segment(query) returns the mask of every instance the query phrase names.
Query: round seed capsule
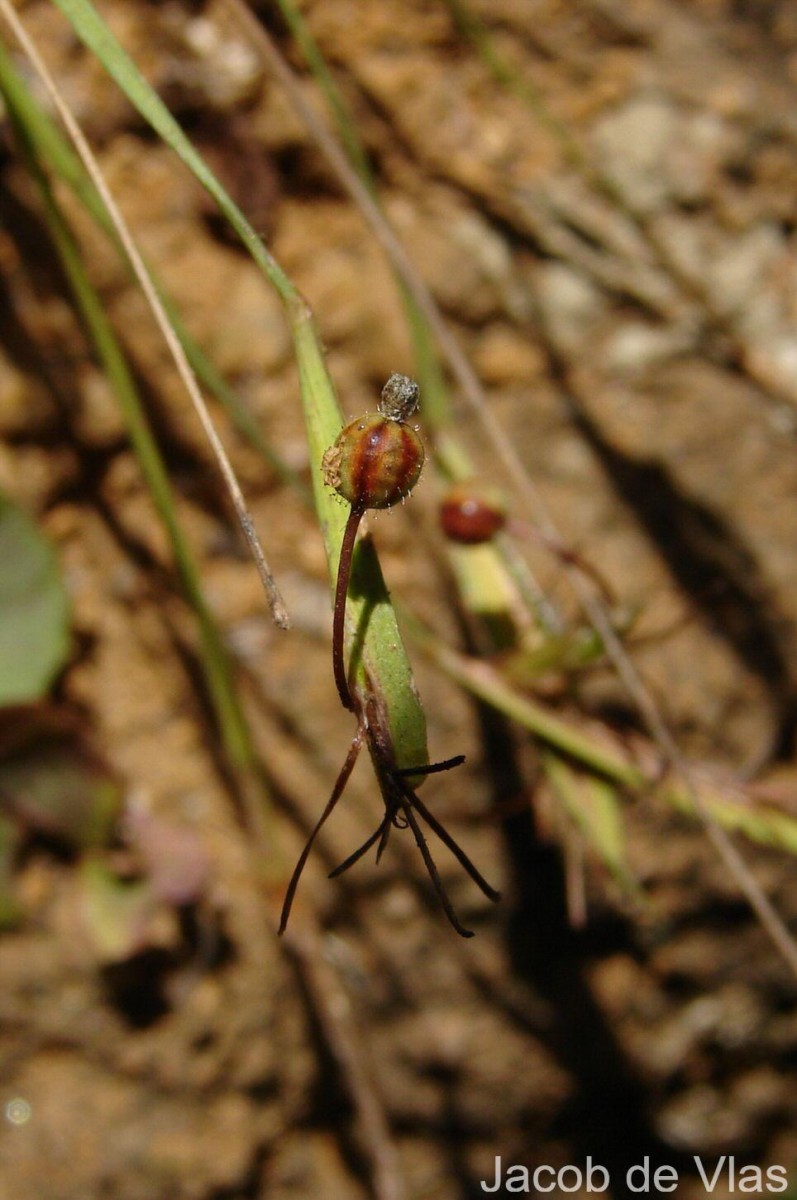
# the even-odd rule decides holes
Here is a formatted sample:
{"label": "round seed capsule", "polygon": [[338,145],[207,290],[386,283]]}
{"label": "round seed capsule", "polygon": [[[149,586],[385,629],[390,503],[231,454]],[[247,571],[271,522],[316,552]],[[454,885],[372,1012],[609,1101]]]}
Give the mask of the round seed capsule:
{"label": "round seed capsule", "polygon": [[505,526],[507,519],[505,500],[498,489],[472,482],[454,484],[442,499],[439,513],[441,527],[446,537],[459,544],[473,545],[488,542]]}
{"label": "round seed capsule", "polygon": [[424,460],[424,449],[420,438],[412,426],[378,413],[361,415],[344,427],[332,447],[325,453],[322,463],[325,482],[347,500],[352,507],[360,510],[389,508],[408,495],[420,476]]}

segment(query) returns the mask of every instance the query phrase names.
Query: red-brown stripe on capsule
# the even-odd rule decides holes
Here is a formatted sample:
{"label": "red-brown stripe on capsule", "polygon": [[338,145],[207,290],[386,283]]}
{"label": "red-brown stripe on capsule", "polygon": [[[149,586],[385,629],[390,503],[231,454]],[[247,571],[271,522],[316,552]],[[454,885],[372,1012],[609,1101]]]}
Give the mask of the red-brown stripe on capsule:
{"label": "red-brown stripe on capsule", "polygon": [[423,445],[417,432],[408,424],[374,413],[357,418],[344,427],[333,446],[323,457],[324,481],[336,490],[352,507],[360,510],[389,508],[408,495],[420,476],[424,461]]}

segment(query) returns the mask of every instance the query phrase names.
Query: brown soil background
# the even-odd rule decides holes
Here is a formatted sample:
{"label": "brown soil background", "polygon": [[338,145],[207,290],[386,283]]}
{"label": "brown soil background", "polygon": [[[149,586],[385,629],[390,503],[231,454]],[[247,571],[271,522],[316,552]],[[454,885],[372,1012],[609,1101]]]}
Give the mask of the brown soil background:
{"label": "brown soil background", "polygon": [[[7,149],[0,184],[0,486],[35,513],[58,545],[74,608],[75,652],[58,697],[77,708],[136,803],[196,838],[209,875],[200,901],[180,918],[164,906],[139,952],[119,962],[102,956],[86,933],[76,861],[33,845],[14,877],[25,920],[0,938],[0,1102],[27,1101],[28,1122],[0,1121],[0,1195],[28,1200],[224,1200],[389,1196],[374,1183],[374,1146],[394,1196],[440,1200],[477,1197],[494,1163],[605,1163],[620,1197],[625,1168],[647,1156],[680,1169],[679,1197],[704,1196],[691,1156],[786,1166],[797,1188],[795,986],[699,832],[651,800],[628,806],[631,857],[646,899],[632,906],[592,870],[588,926],[568,927],[559,849],[533,830],[534,760],[525,738],[481,712],[412,651],[435,758],[466,752],[467,765],[424,793],[506,897],[494,911],[445,863],[454,901],[479,932],[465,944],[448,929],[407,840],[396,838],[384,860],[329,884],[325,873],[372,829],[379,801],[364,763],[303,878],[296,927],[322,931],[293,953],[276,941],[273,921],[285,876],[345,754],[352,724],[336,703],[329,662],[330,612],[322,544],[310,513],[216,414],[296,625],[288,636],[274,631],[202,437],[142,303],[106,246],[75,213],[94,279],[132,358],[165,452],[210,602],[240,666],[241,686],[275,798],[265,880],[223,770],[195,665],[195,631],[111,393],[92,361],[42,234],[32,187]],[[601,568],[650,634],[690,615],[671,636],[641,644],[635,656],[689,755],[731,772],[765,759],[764,778],[792,808],[797,515],[797,256],[797,10],[793,4],[692,0],[476,0],[502,54],[536,84],[550,111],[615,182],[625,213],[566,162],[561,143],[520,98],[494,80],[441,3],[314,0],[302,8],[350,103],[375,164],[386,209],[483,380],[495,415],[509,433],[567,537]],[[313,307],[344,410],[366,410],[390,370],[413,371],[402,313],[384,258],[282,95],[218,5],[114,0],[99,7],[241,203]],[[130,223],[197,337],[292,467],[307,472],[295,367],[281,309],[245,256],[226,238],[196,184],[142,126],[47,2],[20,7],[83,124]],[[458,622],[434,524],[435,484],[427,478],[408,506],[372,526],[391,589],[453,642]],[[797,921],[793,862],[748,848],[750,862],[786,920]],[[635,724],[618,684],[597,677],[583,702],[624,729]],[[462,407],[460,428],[485,476],[501,476]],[[531,549],[538,577],[567,605],[556,562]],[[293,62],[302,67],[270,6],[257,6]],[[510,800],[521,810],[502,825],[490,809]]]}

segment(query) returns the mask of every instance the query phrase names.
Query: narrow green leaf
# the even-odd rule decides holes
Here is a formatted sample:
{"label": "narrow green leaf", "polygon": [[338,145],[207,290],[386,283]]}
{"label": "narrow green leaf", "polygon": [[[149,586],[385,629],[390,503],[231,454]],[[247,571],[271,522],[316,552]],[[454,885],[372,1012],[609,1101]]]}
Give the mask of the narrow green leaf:
{"label": "narrow green leaf", "polygon": [[544,743],[623,788],[638,792],[650,785],[645,773],[592,737],[581,732],[552,713],[548,708],[513,688],[493,666],[480,660],[468,658],[445,644],[416,619],[402,613],[405,627],[431,660],[450,678],[472,694],[527,729]]}
{"label": "narrow green leaf", "polygon": [[[737,797],[724,793],[718,786],[709,784],[701,787],[701,798],[708,807],[714,819],[727,830],[741,833],[752,841],[779,848],[797,856],[797,818],[784,811],[762,803],[754,803],[742,795]],[[690,816],[695,817],[694,806],[689,797],[677,788],[667,788],[663,796],[678,809]]]}

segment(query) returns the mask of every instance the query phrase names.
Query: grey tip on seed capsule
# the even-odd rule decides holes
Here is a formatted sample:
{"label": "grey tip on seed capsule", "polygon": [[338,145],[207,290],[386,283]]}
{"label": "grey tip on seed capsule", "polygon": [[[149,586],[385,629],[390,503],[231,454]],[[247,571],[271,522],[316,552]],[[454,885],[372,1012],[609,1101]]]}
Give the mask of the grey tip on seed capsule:
{"label": "grey tip on seed capsule", "polygon": [[378,406],[379,412],[390,420],[405,421],[409,419],[417,409],[419,401],[419,388],[417,382],[404,375],[395,372],[389,378],[384,386]]}

